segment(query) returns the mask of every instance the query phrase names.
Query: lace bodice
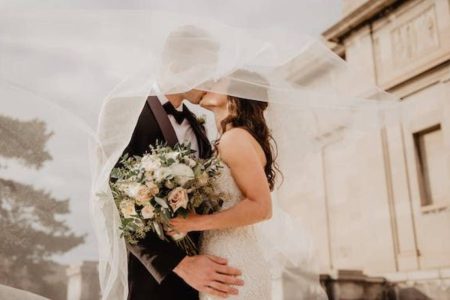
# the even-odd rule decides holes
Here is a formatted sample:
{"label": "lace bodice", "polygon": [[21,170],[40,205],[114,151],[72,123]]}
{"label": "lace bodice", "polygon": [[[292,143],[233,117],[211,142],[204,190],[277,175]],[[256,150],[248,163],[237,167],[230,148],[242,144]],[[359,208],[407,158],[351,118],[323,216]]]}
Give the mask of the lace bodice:
{"label": "lace bodice", "polygon": [[[256,299],[261,300],[271,300],[271,277],[268,265],[264,258],[255,234],[254,227],[251,225],[241,227],[222,230],[217,230],[205,231],[202,236],[200,252],[204,254],[209,254],[227,258],[230,266],[240,269],[243,273],[242,278],[245,283],[244,287],[239,288],[239,295],[228,299],[252,300]],[[231,173],[230,168],[223,162],[223,168],[222,172],[217,179],[217,190],[225,195],[222,210],[229,209],[241,201],[243,196]],[[204,294],[200,294],[200,300],[211,300],[216,298]]]}

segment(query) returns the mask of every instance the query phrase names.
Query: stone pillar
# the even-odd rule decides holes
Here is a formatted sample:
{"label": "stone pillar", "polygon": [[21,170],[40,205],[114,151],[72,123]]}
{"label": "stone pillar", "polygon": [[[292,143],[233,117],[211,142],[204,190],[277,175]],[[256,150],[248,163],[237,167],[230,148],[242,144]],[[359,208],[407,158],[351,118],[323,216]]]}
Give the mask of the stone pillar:
{"label": "stone pillar", "polygon": [[68,277],[68,281],[67,300],[98,300],[100,297],[100,289],[99,284],[97,267],[98,263],[94,261],[83,261],[82,263],[76,264],[71,265],[66,271]]}

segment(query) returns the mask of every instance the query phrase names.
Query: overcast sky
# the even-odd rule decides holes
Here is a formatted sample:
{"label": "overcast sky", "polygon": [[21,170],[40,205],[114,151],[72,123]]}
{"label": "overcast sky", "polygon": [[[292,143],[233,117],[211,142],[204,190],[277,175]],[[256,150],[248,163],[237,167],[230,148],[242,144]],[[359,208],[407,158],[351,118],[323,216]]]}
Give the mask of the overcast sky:
{"label": "overcast sky", "polygon": [[174,0],[62,0],[0,0],[0,5],[3,9],[10,8],[102,8],[125,9],[161,9],[192,14],[217,18],[231,25],[251,27],[258,27],[264,24],[281,25],[288,29],[318,34],[340,17],[341,13],[341,4],[339,0],[243,0]]}
{"label": "overcast sky", "polygon": [[[75,120],[63,111],[37,104],[31,105],[32,101],[27,103],[15,101],[6,101],[14,98],[15,91],[4,89],[0,86],[0,113],[8,115],[25,120],[36,118],[46,121],[49,131],[55,132],[48,144],[48,150],[53,157],[53,161],[46,164],[44,168],[38,172],[29,170],[14,162],[2,162],[0,156],[0,164],[5,163],[10,167],[6,170],[0,169],[0,176],[13,179],[51,191],[52,195],[61,199],[70,198],[72,212],[68,219],[71,226],[79,233],[87,232],[89,236],[86,244],[77,248],[63,258],[64,262],[75,262],[85,259],[95,259],[96,255],[95,240],[90,226],[88,211],[89,169],[87,161],[86,141],[75,124]],[[159,0],[155,1],[123,0],[75,0],[71,1],[55,0],[20,0],[8,1],[0,0],[1,11],[29,8],[81,8],[146,9],[168,9],[175,12],[183,11],[201,17],[214,17],[230,25],[252,28],[271,25],[285,28],[292,31],[299,31],[318,35],[340,18],[341,11],[340,0],[285,0],[269,1],[259,0],[255,1],[249,0]]]}

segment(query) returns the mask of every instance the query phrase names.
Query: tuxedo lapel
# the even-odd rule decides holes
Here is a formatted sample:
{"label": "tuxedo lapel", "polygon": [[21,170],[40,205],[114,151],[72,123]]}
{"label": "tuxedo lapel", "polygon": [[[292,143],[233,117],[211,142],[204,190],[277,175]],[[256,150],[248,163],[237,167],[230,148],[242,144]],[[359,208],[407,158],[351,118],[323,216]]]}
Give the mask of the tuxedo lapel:
{"label": "tuxedo lapel", "polygon": [[[171,123],[165,110],[156,96],[149,96],[147,99],[150,109],[151,109],[160,128],[164,138],[168,145],[172,147],[176,145],[179,142],[174,129]],[[211,157],[212,153],[211,145],[207,137],[205,128],[201,125],[198,122],[195,115],[188,109],[186,105],[183,105],[183,109],[185,112],[186,117],[196,137],[198,145],[199,153],[199,158],[207,158]]]}
{"label": "tuxedo lapel", "polygon": [[[135,244],[126,243],[128,254],[128,300],[147,300],[150,298],[153,300],[199,300],[198,292],[187,284],[178,276],[173,271],[174,266],[178,265],[185,256],[184,251],[171,241],[164,241],[159,238],[156,233],[149,231],[139,243]],[[178,141],[175,131],[165,111],[157,97],[149,96],[145,104],[138,119],[130,141],[123,153],[127,153],[131,156],[137,155],[142,156],[150,150],[149,145],[156,146],[158,142],[164,142],[173,147]],[[198,245],[200,232],[190,232],[189,235],[193,242]],[[124,166],[120,160],[116,163],[116,167]],[[117,179],[111,178],[111,183]]]}
{"label": "tuxedo lapel", "polygon": [[150,96],[146,99],[151,109],[160,128],[165,140],[167,143],[167,145],[173,147],[179,142],[174,129],[170,121],[166,112],[162,106],[159,100],[156,96]]}
{"label": "tuxedo lapel", "polygon": [[211,145],[207,136],[206,131],[204,126],[199,124],[195,115],[188,109],[186,105],[183,105],[183,110],[185,111],[186,117],[192,128],[197,139],[199,152],[199,157],[202,158],[207,158],[211,157],[212,153],[212,150]]}

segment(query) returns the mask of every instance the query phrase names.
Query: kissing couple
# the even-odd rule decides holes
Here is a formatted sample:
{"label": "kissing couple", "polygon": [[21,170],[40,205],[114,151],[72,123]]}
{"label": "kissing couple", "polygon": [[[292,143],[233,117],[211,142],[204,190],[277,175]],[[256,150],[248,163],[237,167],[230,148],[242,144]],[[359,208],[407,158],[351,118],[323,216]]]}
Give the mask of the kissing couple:
{"label": "kissing couple", "polygon": [[[162,142],[170,146],[178,144],[190,144],[197,157],[205,159],[213,156],[219,159],[223,167],[215,188],[227,196],[219,212],[207,215],[191,214],[185,218],[179,217],[171,220],[171,230],[166,234],[187,233],[199,250],[199,255],[189,256],[173,242],[162,240],[154,232],[150,232],[137,244],[127,244],[128,260],[128,299],[133,300],[147,299],[176,300],[214,299],[223,298],[251,300],[257,299],[262,300],[271,299],[271,274],[252,225],[271,218],[271,194],[278,176],[272,137],[264,116],[268,106],[267,102],[233,96],[223,93],[209,92],[199,89],[192,89],[180,93],[164,94],[154,91],[155,96],[149,96],[138,119],[129,143],[123,152],[131,156],[144,154],[150,147]],[[215,45],[206,32],[193,26],[184,26],[171,33],[166,41],[164,59],[168,67],[179,72],[196,66],[194,61],[169,56],[176,51],[179,40],[190,40],[189,51],[193,53],[201,53],[208,49],[209,59],[214,61]],[[206,127],[184,103],[184,100],[211,111],[214,115],[218,138],[212,146],[207,136]],[[230,82],[226,80],[218,81],[226,89]]]}

